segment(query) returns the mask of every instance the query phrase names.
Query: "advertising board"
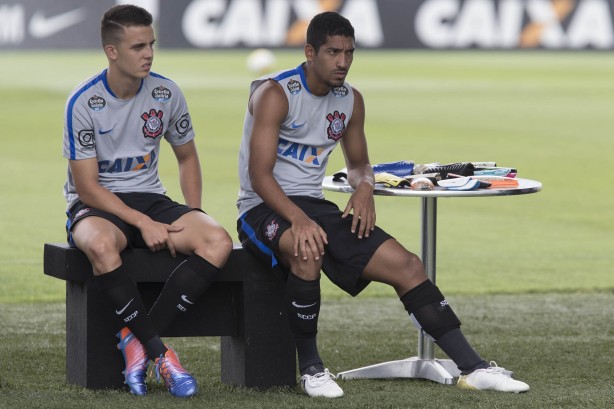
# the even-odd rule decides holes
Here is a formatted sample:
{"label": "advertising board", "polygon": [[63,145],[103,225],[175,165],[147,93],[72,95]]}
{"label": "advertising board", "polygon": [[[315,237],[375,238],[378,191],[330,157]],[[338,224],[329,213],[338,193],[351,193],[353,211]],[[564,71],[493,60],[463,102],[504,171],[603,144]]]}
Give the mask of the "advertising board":
{"label": "advertising board", "polygon": [[[313,15],[326,10],[338,11],[352,22],[356,30],[356,44],[362,48],[407,49],[489,49],[610,50],[614,47],[613,0],[322,0],[133,0],[152,12],[155,18],[159,46],[165,48],[223,49],[228,48],[280,48],[303,46],[306,26]],[[113,0],[82,1],[78,0],[0,0],[0,49],[67,49],[100,47],[98,27],[102,13],[117,2]]]}

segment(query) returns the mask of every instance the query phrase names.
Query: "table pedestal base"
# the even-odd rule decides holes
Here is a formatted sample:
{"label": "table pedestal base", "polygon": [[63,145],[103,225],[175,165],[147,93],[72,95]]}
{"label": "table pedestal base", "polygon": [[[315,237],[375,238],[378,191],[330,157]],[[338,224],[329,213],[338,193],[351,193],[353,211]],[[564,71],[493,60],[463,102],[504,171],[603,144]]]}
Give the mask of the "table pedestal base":
{"label": "table pedestal base", "polygon": [[426,379],[443,384],[454,385],[454,378],[460,376],[460,372],[454,362],[448,359],[423,359],[416,357],[413,357],[402,360],[392,361],[341,372],[336,375],[341,379],[353,379],[366,378],[370,379],[381,378],[413,378]]}

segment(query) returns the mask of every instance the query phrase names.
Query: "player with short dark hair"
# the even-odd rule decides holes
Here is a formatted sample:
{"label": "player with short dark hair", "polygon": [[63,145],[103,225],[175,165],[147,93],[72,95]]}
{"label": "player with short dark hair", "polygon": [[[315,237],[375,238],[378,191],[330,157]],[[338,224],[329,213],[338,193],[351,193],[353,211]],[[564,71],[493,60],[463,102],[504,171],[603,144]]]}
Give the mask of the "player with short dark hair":
{"label": "player with short dark hair", "polygon": [[[427,277],[420,259],[375,224],[376,216],[373,194],[374,176],[369,160],[364,128],[365,108],[362,94],[345,81],[354,56],[354,31],[349,21],[335,12],[324,12],[313,17],[307,30],[306,61],[295,68],[262,77],[252,82],[239,157],[240,190],[238,202],[239,216],[237,225],[240,239],[244,247],[286,273],[285,301],[290,324],[296,343],[302,388],[310,396],[338,397],[344,395],[319,356],[316,339],[320,309],[320,270],[324,272],[332,282],[353,296],[357,295],[372,281],[386,283],[394,288],[408,313],[414,316],[422,330],[431,337],[456,364],[462,373],[458,385],[470,389],[522,392],[529,389],[528,384],[512,379],[510,372],[485,361],[474,351],[460,330],[460,322],[440,291]],[[322,186],[329,155],[340,142],[347,167],[348,183],[355,189],[343,211],[323,197]]]}
{"label": "player with short dark hair", "polygon": [[[215,279],[226,262],[232,249],[232,240],[220,224],[201,210],[202,186],[200,162],[194,141],[195,135],[185,99],[179,87],[172,81],[151,71],[155,39],[151,14],[142,8],[130,5],[118,5],[108,10],[101,20],[101,33],[103,48],[108,60],[108,68],[82,82],[69,96],[65,107],[64,142],[63,154],[68,160],[68,174],[64,192],[67,203],[67,230],[69,243],[83,251],[92,263],[95,282],[111,303],[114,312],[121,320],[123,328],[118,329],[119,347],[126,361],[125,380],[132,393],[143,396],[147,391],[146,378],[149,361],[153,362],[156,375],[163,379],[170,393],[179,397],[193,396],[197,391],[197,382],[181,365],[173,349],[165,345],[159,335],[181,314],[190,309]],[[153,307],[147,311],[130,273],[122,263],[120,253],[127,248],[148,248],[151,252],[170,251],[174,257],[178,252],[189,256],[171,274]],[[180,184],[186,205],[180,204],[167,197],[158,173],[160,142],[162,138],[170,143],[178,163]]]}

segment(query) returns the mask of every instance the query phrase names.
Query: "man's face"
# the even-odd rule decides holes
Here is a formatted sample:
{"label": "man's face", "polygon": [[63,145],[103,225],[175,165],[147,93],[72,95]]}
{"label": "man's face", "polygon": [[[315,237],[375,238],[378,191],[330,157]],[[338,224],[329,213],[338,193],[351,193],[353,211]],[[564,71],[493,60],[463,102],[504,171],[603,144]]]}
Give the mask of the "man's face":
{"label": "man's face", "polygon": [[317,78],[331,87],[341,86],[344,82],[353,60],[353,55],[355,48],[354,41],[351,37],[341,36],[328,36],[326,43],[322,44],[317,54],[313,48],[307,57],[311,60]]}
{"label": "man's face", "polygon": [[154,52],[153,46],[155,42],[154,30],[152,26],[133,26],[129,27],[125,27],[123,33],[121,41],[115,47],[115,62],[118,69],[125,75],[129,77],[141,79],[147,77],[150,72],[153,60]]}

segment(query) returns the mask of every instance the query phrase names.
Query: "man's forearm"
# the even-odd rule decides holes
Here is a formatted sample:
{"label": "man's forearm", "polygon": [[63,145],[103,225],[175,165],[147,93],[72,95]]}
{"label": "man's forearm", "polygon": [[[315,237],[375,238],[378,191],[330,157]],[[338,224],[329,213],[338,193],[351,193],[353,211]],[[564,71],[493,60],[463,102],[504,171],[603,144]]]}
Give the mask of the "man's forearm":
{"label": "man's forearm", "polygon": [[140,212],[129,207],[113,193],[107,189],[101,186],[96,186],[78,192],[79,198],[85,205],[108,212],[118,217],[128,224],[133,225],[138,227],[144,220],[147,216]]}
{"label": "man's forearm", "polygon": [[179,167],[180,184],[186,205],[193,208],[201,208],[202,204],[202,177],[199,163],[191,160],[189,163],[181,164]]}
{"label": "man's forearm", "polygon": [[375,183],[373,171],[371,165],[367,164],[358,168],[348,169],[348,183],[352,188],[356,189],[360,183],[366,182],[373,187]]}
{"label": "man's forearm", "polygon": [[281,187],[272,175],[268,176],[262,176],[252,179],[252,187],[257,194],[259,195],[266,205],[280,215],[286,220],[291,223],[296,219],[296,217],[304,214],[301,209],[292,202],[287,196]]}

